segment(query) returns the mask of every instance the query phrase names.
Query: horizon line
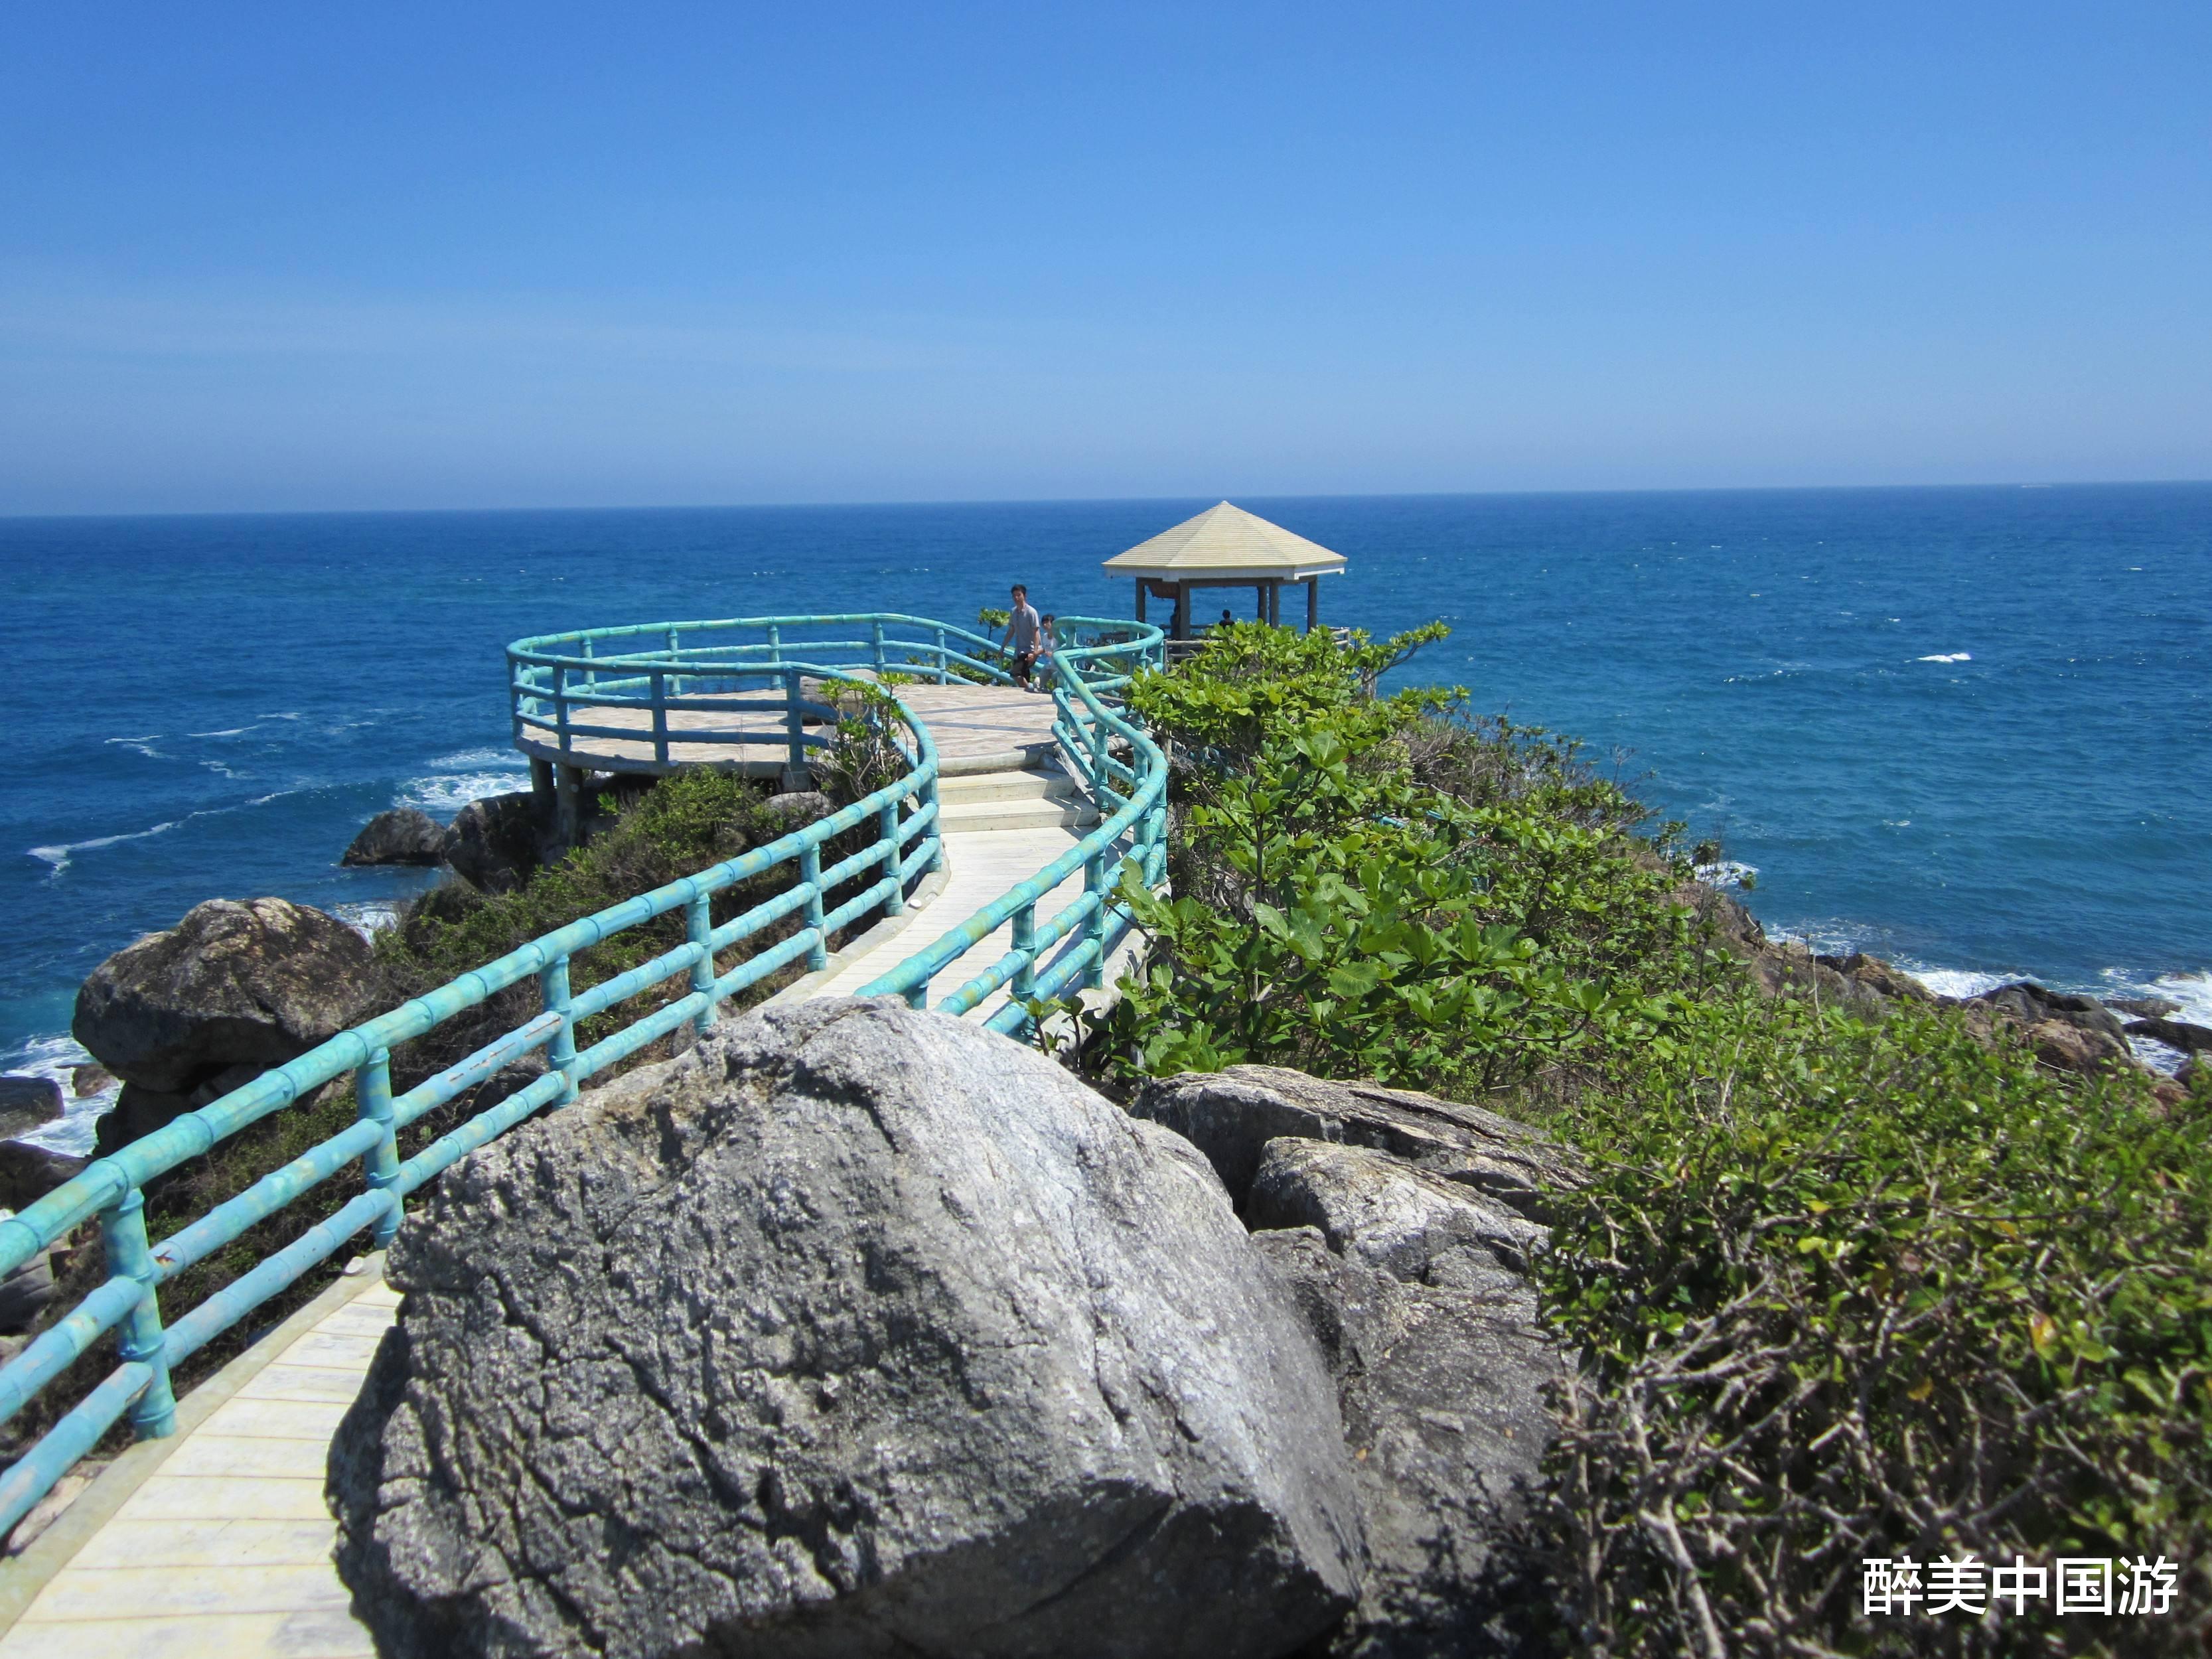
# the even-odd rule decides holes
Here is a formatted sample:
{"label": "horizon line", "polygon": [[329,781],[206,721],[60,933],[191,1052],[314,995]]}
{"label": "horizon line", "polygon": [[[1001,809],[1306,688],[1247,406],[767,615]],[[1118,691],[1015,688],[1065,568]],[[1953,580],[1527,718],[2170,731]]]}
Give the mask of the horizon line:
{"label": "horizon line", "polygon": [[[0,524],[60,520],[481,515],[666,512],[826,511],[837,509],[1182,503],[1203,499],[1237,501],[1238,491],[1221,493],[856,498],[804,501],[609,502],[593,504],[105,509],[90,508],[0,514]],[[2212,485],[2212,477],[1970,480],[1940,483],[1808,483],[1740,485],[1605,486],[1571,489],[1520,489],[1281,493],[1273,491],[1243,492],[1246,500],[1275,501],[1506,499],[1547,497],[1692,495],[2118,488],[2168,488]]]}

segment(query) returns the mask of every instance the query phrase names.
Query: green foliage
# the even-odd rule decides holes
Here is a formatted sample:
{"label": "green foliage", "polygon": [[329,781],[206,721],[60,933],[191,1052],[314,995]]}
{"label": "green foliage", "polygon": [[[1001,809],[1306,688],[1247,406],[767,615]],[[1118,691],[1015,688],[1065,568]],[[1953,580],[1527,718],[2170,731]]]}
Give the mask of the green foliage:
{"label": "green foliage", "polygon": [[[1563,1428],[1525,1544],[1561,1650],[1589,1656],[2195,1654],[2212,1633],[2212,1076],[2183,1104],[2161,1103],[2141,1074],[2062,1079],[1944,1008],[1902,1005],[1871,1024],[1795,997],[1762,1000],[1691,926],[1674,835],[1565,738],[1468,715],[1452,693],[1366,696],[1362,674],[1325,646],[1246,625],[1172,672],[1140,677],[1130,701],[1178,750],[1167,898],[1125,874],[1118,896],[1151,935],[1150,960],[1085,1039],[1080,1061],[1113,1083],[1253,1059],[1468,1097],[1518,1087],[1509,1109],[1542,1119],[1587,1158],[1589,1185],[1555,1197],[1553,1243],[1537,1267],[1547,1318],[1577,1365],[1559,1399]],[[2073,1554],[2182,1562],[2182,1592],[2171,1619],[1863,1618],[1857,1610],[1863,1557],[1967,1555],[1991,1564]]]}
{"label": "green foliage", "polygon": [[1414,690],[1377,704],[1371,699],[1379,674],[1449,632],[1437,623],[1375,643],[1356,631],[1347,648],[1323,630],[1304,634],[1258,623],[1235,623],[1214,631],[1203,649],[1168,672],[1144,671],[1135,676],[1127,691],[1129,707],[1157,738],[1198,750],[1204,763],[1237,765],[1256,752],[1266,738],[1300,729],[1323,714],[1362,715],[1344,734],[1355,745],[1401,729],[1411,714],[1449,704],[1453,694]]}
{"label": "green foliage", "polygon": [[1251,1060],[1459,1092],[1486,1091],[1540,1066],[1573,1060],[1594,1044],[1665,1042],[1677,985],[1693,978],[1701,963],[1682,914],[1662,902],[1678,878],[1669,864],[1623,839],[1611,822],[1581,823],[1502,792],[1476,805],[1419,783],[1403,742],[1417,703],[1356,703],[1308,716],[1304,726],[1265,735],[1241,768],[1198,775],[1182,813],[1174,898],[1154,896],[1128,868],[1118,895],[1152,939],[1152,959],[1108,1017],[1094,1048],[1106,1068],[1157,1075]]}
{"label": "green foliage", "polygon": [[[2116,1075],[2079,1087],[2040,1073],[2020,1048],[1984,1047],[1947,1014],[1905,1007],[1874,1027],[1793,999],[1770,1005],[1731,995],[1686,1009],[1668,1050],[1619,1054],[1557,1124],[1591,1155],[1593,1183],[1564,1200],[1544,1273],[1549,1315],[1583,1362],[1571,1394],[1548,1522],[1574,1624],[1618,1655],[1707,1651],[1711,1628],[1731,1652],[2112,1654],[2198,1651],[2206,1630],[2212,1540],[2212,1097],[2160,1108],[2141,1078]],[[1863,1620],[1857,1612],[1862,1558],[1968,1553],[1986,1561],[2164,1554],[2188,1565],[2175,1618],[2146,1619]]]}
{"label": "green foliage", "polygon": [[[838,714],[831,743],[813,765],[825,791],[841,805],[851,804],[906,775],[911,763],[895,739],[905,728],[905,716],[894,692],[862,680],[825,683],[823,691]],[[885,680],[908,678],[886,674]]]}

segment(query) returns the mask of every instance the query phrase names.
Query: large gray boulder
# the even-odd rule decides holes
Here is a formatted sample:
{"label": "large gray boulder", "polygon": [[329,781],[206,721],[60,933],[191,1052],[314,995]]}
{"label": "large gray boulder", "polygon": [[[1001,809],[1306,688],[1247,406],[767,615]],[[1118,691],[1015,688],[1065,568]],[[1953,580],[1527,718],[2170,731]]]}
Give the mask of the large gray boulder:
{"label": "large gray boulder", "polygon": [[415,808],[396,808],[378,814],[363,827],[346,849],[339,862],[345,866],[435,866],[443,860],[446,830],[423,811]]}
{"label": "large gray boulder", "polygon": [[[1152,1083],[1133,1109],[1200,1131],[1226,1181],[1237,1182],[1252,1237],[1291,1289],[1334,1376],[1360,1500],[1366,1549],[1361,1603],[1327,1647],[1330,1655],[1381,1659],[1539,1651],[1541,1594],[1521,1554],[1520,1531],[1556,1422],[1548,1392],[1565,1363],[1544,1328],[1526,1268],[1549,1237],[1538,1217],[1583,1178],[1569,1155],[1543,1136],[1498,1114],[1373,1085],[1330,1082],[1276,1068],[1243,1066]],[[1322,1132],[1307,1135],[1258,1136],[1288,1123]]]}
{"label": "large gray boulder", "polygon": [[387,1654],[1285,1655],[1324,1632],[1355,1600],[1359,1545],[1355,1502],[1329,1379],[1312,1339],[1203,1160],[1174,1136],[1128,1118],[1040,1055],[988,1032],[895,1002],[832,999],[755,1012],[654,1071],[618,1082],[482,1150],[431,1188],[396,1241],[386,1271],[407,1299],[332,1449],[340,1569]]}
{"label": "large gray boulder", "polygon": [[127,1085],[168,1096],[185,1096],[221,1072],[242,1065],[263,1069],[295,1058],[374,1012],[377,996],[369,945],[356,930],[335,916],[276,897],[246,901],[213,900],[196,907],[173,929],[147,936],[101,963],[80,988],[72,1024],[75,1038]]}

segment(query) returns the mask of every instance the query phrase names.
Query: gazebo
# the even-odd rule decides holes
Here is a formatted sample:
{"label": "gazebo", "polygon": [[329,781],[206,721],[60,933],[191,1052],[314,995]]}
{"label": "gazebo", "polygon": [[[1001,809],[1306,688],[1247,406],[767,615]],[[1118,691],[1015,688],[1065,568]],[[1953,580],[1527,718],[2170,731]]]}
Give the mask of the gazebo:
{"label": "gazebo", "polygon": [[1346,560],[1341,556],[1224,501],[1103,562],[1109,574],[1136,580],[1136,617],[1146,621],[1147,596],[1172,600],[1175,607],[1170,638],[1192,638],[1192,592],[1196,589],[1249,586],[1255,590],[1261,618],[1273,623],[1281,623],[1281,587],[1302,583],[1306,588],[1306,627],[1310,631],[1318,624],[1317,583],[1320,576],[1343,573]]}

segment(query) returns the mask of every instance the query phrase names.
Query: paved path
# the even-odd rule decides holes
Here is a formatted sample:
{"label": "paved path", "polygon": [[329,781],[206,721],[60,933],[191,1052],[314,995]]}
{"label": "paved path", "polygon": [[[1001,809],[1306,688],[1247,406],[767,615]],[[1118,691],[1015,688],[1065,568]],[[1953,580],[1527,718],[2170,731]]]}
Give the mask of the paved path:
{"label": "paved path", "polygon": [[[399,1304],[371,1256],[356,1294],[310,1318],[304,1314],[203,1389],[218,1392],[238,1370],[260,1367],[231,1395],[173,1440],[137,1449],[162,1459],[40,1589],[18,1621],[0,1638],[0,1659],[349,1659],[374,1652],[330,1559],[337,1532],[322,1495],[329,1443]],[[1079,828],[1050,826],[946,833],[946,882],[932,900],[866,950],[836,962],[801,994],[848,994],[1053,861],[1079,839]],[[939,747],[977,757],[1019,747],[1006,738],[1049,726],[1050,699],[1008,691],[997,699],[958,698],[929,723]],[[1012,947],[1004,927],[933,981],[932,1001],[948,994]],[[1079,870],[1037,907],[1044,921],[1084,891]],[[1005,1003],[1001,989],[968,1017],[981,1021]],[[189,1397],[179,1419],[196,1415]]]}

